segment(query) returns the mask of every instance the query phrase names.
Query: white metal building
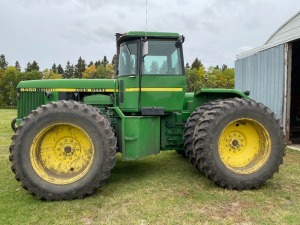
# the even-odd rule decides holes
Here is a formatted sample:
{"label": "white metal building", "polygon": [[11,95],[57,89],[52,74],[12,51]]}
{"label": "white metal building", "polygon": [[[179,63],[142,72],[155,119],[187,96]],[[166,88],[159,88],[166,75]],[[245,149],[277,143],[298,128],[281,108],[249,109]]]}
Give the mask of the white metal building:
{"label": "white metal building", "polygon": [[300,141],[300,12],[299,12],[291,18],[274,32],[264,45],[238,55],[235,64],[235,88],[241,91],[250,90],[250,97],[259,102],[263,103],[273,110],[280,119],[285,129],[287,142],[295,142]]}

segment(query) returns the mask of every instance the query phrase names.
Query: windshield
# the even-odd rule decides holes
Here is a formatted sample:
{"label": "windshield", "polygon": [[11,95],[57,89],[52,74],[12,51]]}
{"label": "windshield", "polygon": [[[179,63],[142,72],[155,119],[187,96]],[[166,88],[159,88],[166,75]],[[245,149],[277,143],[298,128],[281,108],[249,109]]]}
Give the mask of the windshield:
{"label": "windshield", "polygon": [[128,43],[124,42],[120,47],[119,60],[118,74],[119,76],[126,75],[136,75],[137,73],[137,59],[138,47],[138,43],[136,42],[132,43]]}
{"label": "windshield", "polygon": [[149,40],[148,43],[149,48],[148,51],[148,55],[145,56],[142,68],[142,74],[147,74],[156,75],[154,74],[163,75],[179,75],[183,74],[182,68],[181,55],[181,49],[175,46],[176,41],[169,41]]}

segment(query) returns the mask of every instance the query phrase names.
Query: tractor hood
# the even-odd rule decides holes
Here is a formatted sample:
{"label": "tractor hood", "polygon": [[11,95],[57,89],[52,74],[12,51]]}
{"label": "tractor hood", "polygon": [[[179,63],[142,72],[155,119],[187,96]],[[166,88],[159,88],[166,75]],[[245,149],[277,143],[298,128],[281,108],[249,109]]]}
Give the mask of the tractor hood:
{"label": "tractor hood", "polygon": [[43,91],[64,92],[113,92],[117,91],[118,87],[117,80],[113,79],[54,79],[52,80],[37,80],[23,81],[18,84],[17,88],[21,91]]}

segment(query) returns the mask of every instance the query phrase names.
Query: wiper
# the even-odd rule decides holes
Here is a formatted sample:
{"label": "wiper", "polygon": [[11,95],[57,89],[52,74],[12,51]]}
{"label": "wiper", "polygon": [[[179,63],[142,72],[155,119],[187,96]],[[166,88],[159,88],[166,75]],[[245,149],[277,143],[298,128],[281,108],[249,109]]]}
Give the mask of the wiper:
{"label": "wiper", "polygon": [[126,42],[124,43],[127,50],[130,56],[131,54],[131,53]]}

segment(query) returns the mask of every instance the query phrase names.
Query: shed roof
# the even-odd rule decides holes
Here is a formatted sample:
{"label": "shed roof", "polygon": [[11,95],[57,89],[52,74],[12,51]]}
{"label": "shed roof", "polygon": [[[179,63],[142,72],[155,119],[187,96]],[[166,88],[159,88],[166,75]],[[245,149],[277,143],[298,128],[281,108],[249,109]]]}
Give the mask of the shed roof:
{"label": "shed roof", "polygon": [[298,39],[300,39],[300,11],[299,11],[292,17],[277,29],[268,39],[265,43],[265,44],[261,46],[242,53],[237,55],[236,58],[239,59],[247,57],[256,53],[279,45],[285,43]]}

